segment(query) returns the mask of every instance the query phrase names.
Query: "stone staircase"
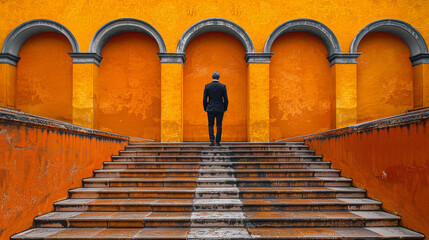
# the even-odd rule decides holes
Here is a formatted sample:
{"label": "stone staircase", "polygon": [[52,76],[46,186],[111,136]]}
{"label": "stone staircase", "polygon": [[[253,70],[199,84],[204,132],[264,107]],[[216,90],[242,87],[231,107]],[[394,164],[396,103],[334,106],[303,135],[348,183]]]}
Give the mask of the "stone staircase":
{"label": "stone staircase", "polygon": [[423,235],[399,226],[400,217],[381,210],[381,202],[366,198],[366,191],[352,186],[352,179],[341,177],[339,170],[332,169],[330,162],[322,161],[322,157],[301,142],[287,143],[226,143],[221,147],[208,147],[206,143],[131,143],[109,162],[105,162],[103,168],[95,171],[92,178],[83,179],[83,187],[69,190],[69,198],[53,203],[56,211],[34,218],[34,228],[15,235],[10,239],[254,239],[385,239],[424,239]]}

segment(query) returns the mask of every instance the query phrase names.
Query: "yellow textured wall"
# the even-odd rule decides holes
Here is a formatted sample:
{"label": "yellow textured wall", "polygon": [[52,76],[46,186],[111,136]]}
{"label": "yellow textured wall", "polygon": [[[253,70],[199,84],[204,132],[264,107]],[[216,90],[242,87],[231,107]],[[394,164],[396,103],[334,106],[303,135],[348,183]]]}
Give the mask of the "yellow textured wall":
{"label": "yellow textured wall", "polygon": [[72,122],[72,88],[73,76],[72,59],[67,53],[72,51],[71,46],[66,37],[57,33],[40,33],[28,39],[22,47],[19,55],[21,59],[18,63],[17,69],[16,90],[16,107],[22,111],[46,117],[68,122]]}
{"label": "yellow textured wall", "polygon": [[417,107],[429,106],[429,64],[421,64],[414,67],[413,68],[413,80],[414,80],[413,84],[414,92],[413,90],[414,96],[414,106]]}
{"label": "yellow textured wall", "polygon": [[[357,78],[356,74],[357,68],[356,64],[336,64],[331,67],[332,84],[336,95],[331,97],[335,98],[331,103],[331,129],[339,128],[351,125],[357,123]],[[337,120],[334,122],[333,120]]]}
{"label": "yellow textured wall", "polygon": [[357,60],[357,90],[358,106],[357,111],[358,123],[394,115],[406,112],[413,108],[413,72],[410,60],[408,58],[410,55],[408,47],[401,39],[390,33],[370,33],[363,38],[357,51],[363,53]]}
{"label": "yellow textured wall", "polygon": [[87,64],[73,64],[73,124],[74,124],[90,128],[94,127],[94,83],[98,83],[99,75],[98,66],[92,63]]}
{"label": "yellow textured wall", "polygon": [[270,89],[270,83],[269,75],[270,67],[268,63],[249,63],[247,76],[248,76],[248,129],[249,133],[248,140],[251,142],[265,142],[269,141],[270,131],[270,117],[269,113],[270,105],[269,107]]}
{"label": "yellow textured wall", "polygon": [[157,54],[159,50],[158,46],[155,40],[147,35],[139,33],[123,33],[115,36],[107,42],[103,49],[102,54],[103,59],[101,62],[99,71],[100,79],[98,83],[95,87],[97,92],[95,117],[96,121],[96,128],[105,131],[113,132],[129,136],[140,137],[160,141],[160,118],[161,114],[160,105],[161,86],[160,88],[161,68],[160,60]]}
{"label": "yellow textured wall", "polygon": [[343,51],[348,51],[351,42],[356,34],[365,26],[373,21],[386,18],[400,19],[407,22],[419,30],[425,39],[429,39],[429,22],[425,20],[429,13],[429,2],[425,0],[403,0],[399,1],[389,0],[385,1],[373,0],[350,1],[308,0],[285,1],[281,0],[253,0],[249,1],[209,0],[204,1],[196,0],[179,1],[139,0],[129,0],[118,4],[117,0],[105,0],[102,5],[99,1],[76,0],[72,1],[64,0],[10,0],[0,2],[0,13],[3,18],[0,22],[0,42],[3,42],[9,32],[23,22],[34,19],[44,18],[59,22],[68,28],[78,40],[82,51],[87,51],[91,40],[96,31],[106,23],[112,20],[125,17],[140,19],[150,24],[157,29],[164,39],[168,52],[174,52],[180,37],[192,24],[204,19],[214,17],[225,18],[238,24],[251,36],[256,51],[261,52],[268,36],[277,26],[289,20],[300,18],[310,18],[321,22],[328,26],[337,36]]}
{"label": "yellow textured wall", "polygon": [[162,142],[183,142],[183,67],[181,63],[162,63],[161,66],[161,139]]}
{"label": "yellow textured wall", "polygon": [[333,86],[330,76],[330,65],[327,59],[328,53],[326,48],[320,39],[308,33],[290,33],[282,36],[275,41],[272,48],[273,55],[271,59],[270,74],[270,140],[274,141],[283,138],[291,137],[329,130],[331,126],[331,103],[333,94]]}
{"label": "yellow textured wall", "polygon": [[4,64],[0,64],[0,79],[2,79],[2,81],[0,81],[0,106],[13,107],[15,107],[15,96],[16,74],[16,67],[8,64],[2,63]]}

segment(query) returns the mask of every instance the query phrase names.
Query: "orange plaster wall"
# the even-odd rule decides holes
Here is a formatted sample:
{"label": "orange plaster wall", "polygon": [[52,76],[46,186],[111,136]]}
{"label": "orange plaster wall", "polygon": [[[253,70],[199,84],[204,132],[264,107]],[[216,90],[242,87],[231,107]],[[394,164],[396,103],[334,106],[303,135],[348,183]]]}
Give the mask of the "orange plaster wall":
{"label": "orange plaster wall", "polygon": [[56,33],[43,33],[32,36],[24,43],[18,56],[22,59],[18,63],[17,69],[16,92],[16,108],[21,110],[21,111],[49,118],[68,122],[72,122],[72,59],[67,53],[72,52],[72,48],[68,40],[64,35]]}
{"label": "orange plaster wall", "polygon": [[270,72],[270,140],[273,141],[285,138],[323,131],[330,129],[331,119],[331,103],[333,94],[333,87],[330,78],[330,65],[327,59],[328,53],[326,48],[322,41],[312,34],[300,32],[284,34],[275,41],[271,50],[274,54],[271,59]]}
{"label": "orange plaster wall", "polygon": [[251,37],[257,52],[261,52],[270,33],[281,24],[291,19],[304,18],[314,19],[321,22],[327,26],[335,33],[342,47],[342,51],[347,52],[352,40],[361,29],[373,21],[388,18],[399,19],[407,22],[419,30],[425,39],[429,39],[429,22],[425,19],[429,12],[429,0],[419,0],[384,1],[376,0],[345,1],[297,0],[293,1],[275,0],[247,1],[213,0],[162,1],[156,0],[131,0],[118,2],[117,0],[104,0],[102,5],[99,1],[77,0],[9,0],[0,2],[0,14],[4,20],[0,22],[0,42],[3,42],[9,32],[21,23],[33,19],[43,18],[56,21],[64,25],[72,32],[79,42],[81,50],[86,51],[95,32],[106,23],[115,19],[127,17],[140,19],[154,26],[161,34],[165,42],[168,52],[174,52],[181,35],[193,24],[204,19],[214,17],[225,18],[236,23],[244,29]]}
{"label": "orange plaster wall", "polygon": [[96,107],[95,116],[97,129],[113,132],[129,136],[139,137],[160,141],[160,119],[161,115],[160,102],[161,95],[160,82],[161,73],[160,60],[157,54],[159,50],[158,46],[155,40],[145,34],[135,33],[123,33],[115,36],[107,42],[102,52],[103,59],[100,65],[100,78],[97,86],[95,86],[95,99]]}
{"label": "orange plaster wall", "polygon": [[358,122],[363,122],[407,112],[408,110],[413,109],[413,75],[411,63],[409,59],[410,53],[409,49],[403,40],[390,33],[379,33],[371,33],[365,36],[360,43],[358,49],[362,54],[357,60],[357,96],[358,100],[357,113]]}
{"label": "orange plaster wall", "polygon": [[316,154],[324,154],[324,161],[331,161],[333,168],[340,169],[343,176],[352,178],[355,186],[366,189],[369,197],[374,198],[383,202],[382,207],[392,213],[400,215],[402,219],[401,224],[429,236],[429,210],[428,206],[429,192],[429,158],[428,151],[429,141],[428,134],[429,118],[425,120],[403,126],[398,126],[387,128],[367,130],[357,133],[357,132],[342,134],[340,131],[329,136],[315,136],[319,139],[307,140],[306,142],[311,148],[316,150]]}
{"label": "orange plaster wall", "polygon": [[53,210],[53,202],[68,197],[67,189],[81,187],[81,179],[93,176],[91,171],[102,167],[102,162],[110,160],[111,155],[117,155],[118,151],[124,148],[125,141],[111,138],[68,132],[62,130],[29,125],[8,121],[0,120],[0,210],[0,239],[8,239],[11,235],[31,227],[35,216],[49,212]]}
{"label": "orange plaster wall", "polygon": [[203,98],[204,86],[212,81],[211,75],[214,71],[218,71],[221,76],[219,80],[227,86],[227,90],[229,102],[228,110],[224,115],[222,135],[222,141],[247,141],[247,66],[244,58],[245,54],[245,50],[241,42],[231,35],[224,33],[206,33],[197,37],[190,42],[185,51],[187,59],[184,65],[183,95],[184,141],[209,141],[207,113],[203,110]]}

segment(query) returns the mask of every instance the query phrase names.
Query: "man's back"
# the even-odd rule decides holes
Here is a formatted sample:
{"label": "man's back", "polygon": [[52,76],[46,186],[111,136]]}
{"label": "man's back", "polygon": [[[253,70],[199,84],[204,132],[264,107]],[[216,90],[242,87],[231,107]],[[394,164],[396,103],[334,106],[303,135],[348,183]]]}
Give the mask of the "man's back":
{"label": "man's back", "polygon": [[228,104],[228,99],[227,95],[226,86],[218,81],[214,81],[210,83],[206,85],[205,85],[203,102],[205,111],[210,112],[224,112],[227,110]]}

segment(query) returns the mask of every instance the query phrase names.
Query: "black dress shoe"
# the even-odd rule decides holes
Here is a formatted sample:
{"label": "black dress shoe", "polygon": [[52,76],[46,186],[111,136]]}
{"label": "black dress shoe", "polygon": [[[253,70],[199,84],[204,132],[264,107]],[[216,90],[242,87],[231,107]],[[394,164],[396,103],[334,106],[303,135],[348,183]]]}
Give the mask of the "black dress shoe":
{"label": "black dress shoe", "polygon": [[208,146],[216,146],[214,142],[213,142]]}
{"label": "black dress shoe", "polygon": [[223,146],[219,143],[216,143],[216,146]]}

